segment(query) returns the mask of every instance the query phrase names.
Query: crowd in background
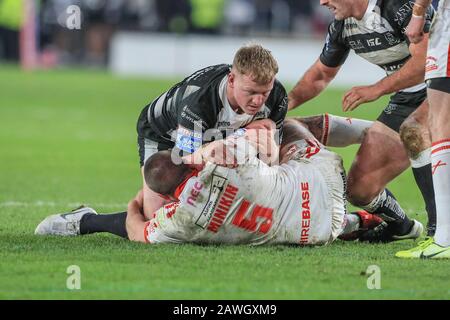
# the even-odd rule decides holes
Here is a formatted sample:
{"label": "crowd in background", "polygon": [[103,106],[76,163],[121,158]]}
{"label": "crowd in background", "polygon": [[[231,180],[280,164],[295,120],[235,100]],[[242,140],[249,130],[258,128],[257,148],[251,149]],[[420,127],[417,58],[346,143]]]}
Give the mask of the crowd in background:
{"label": "crowd in background", "polygon": [[[108,49],[111,38],[115,32],[123,30],[142,32],[159,32],[183,34],[190,33],[215,35],[220,34],[227,35],[256,37],[260,36],[305,37],[323,36],[327,25],[332,15],[315,0],[145,0],[35,0],[37,19],[37,42],[44,64],[71,64],[104,65],[108,58]],[[0,60],[17,61],[19,57],[19,32],[24,21],[23,12],[24,2],[30,0],[0,0]],[[79,6],[81,14],[81,29],[68,29],[65,24],[68,16],[67,9],[70,5]]]}
{"label": "crowd in background", "polygon": [[[323,38],[332,16],[328,9],[321,7],[318,0],[30,0],[35,1],[37,9],[37,42],[44,64],[83,64],[101,66],[107,62],[110,40],[115,32],[123,30],[142,32],[161,32],[182,34],[191,33],[215,35],[282,37],[318,37]],[[0,59],[14,61],[18,59],[19,51],[18,36],[23,20],[21,7],[26,0],[0,0]],[[67,9],[71,5],[78,5],[81,13],[81,30],[71,30],[66,27]]]}

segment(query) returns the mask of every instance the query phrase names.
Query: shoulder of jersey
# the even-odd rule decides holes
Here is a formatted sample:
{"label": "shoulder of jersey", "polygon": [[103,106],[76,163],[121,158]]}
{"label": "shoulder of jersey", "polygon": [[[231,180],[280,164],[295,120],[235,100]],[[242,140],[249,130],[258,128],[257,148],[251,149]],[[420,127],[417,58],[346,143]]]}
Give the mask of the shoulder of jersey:
{"label": "shoulder of jersey", "polygon": [[334,19],[330,24],[328,29],[329,33],[332,37],[335,37],[342,33],[345,24],[345,20],[338,20]]}
{"label": "shoulder of jersey", "polygon": [[194,83],[206,85],[210,84],[215,82],[215,80],[221,81],[225,75],[230,72],[231,66],[227,64],[218,64],[220,65],[215,65],[203,68],[195,72],[185,79],[183,82],[188,83]]}
{"label": "shoulder of jersey", "polygon": [[274,84],[272,91],[273,94],[286,94],[286,90],[283,84],[277,79],[275,79]]}

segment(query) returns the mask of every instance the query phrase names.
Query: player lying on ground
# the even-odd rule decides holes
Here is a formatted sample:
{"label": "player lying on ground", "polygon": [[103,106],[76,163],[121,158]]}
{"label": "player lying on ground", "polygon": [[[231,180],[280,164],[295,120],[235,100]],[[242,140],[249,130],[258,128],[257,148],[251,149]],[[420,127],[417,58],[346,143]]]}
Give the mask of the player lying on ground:
{"label": "player lying on ground", "polygon": [[[142,211],[142,192],[129,204],[127,222],[128,237],[134,241],[171,242],[244,243],[279,243],[324,244],[331,242],[343,232],[347,234],[379,224],[381,220],[367,213],[345,215],[346,210],[345,191],[345,175],[340,157],[324,148],[306,127],[297,120],[288,120],[280,155],[281,165],[270,167],[253,155],[237,168],[228,168],[209,163],[200,172],[185,164],[177,165],[172,162],[170,151],[160,152],[150,158],[144,169],[147,184],[152,190],[174,200],[147,218]],[[93,215],[92,209],[84,208],[70,215],[54,215],[43,221],[36,230],[36,234],[68,234],[64,225],[69,219],[81,234],[80,222],[83,216]],[[382,224],[373,230],[362,233],[361,239],[384,241],[417,238],[423,229],[421,224],[414,220],[413,227],[404,234],[394,234],[388,224]],[[215,147],[214,143],[194,153],[194,157],[209,159]],[[338,136],[339,128],[345,127],[345,120],[333,116],[332,120],[341,120],[341,126],[334,125],[334,135]],[[352,141],[361,140],[364,130],[354,130]],[[316,128],[313,124],[324,118],[320,116],[306,119],[310,126]],[[245,136],[237,139],[251,138],[249,129]],[[371,126],[370,122],[362,122],[366,127]],[[229,144],[233,142],[228,139],[221,143]],[[323,131],[316,130],[319,136],[323,136]],[[144,238],[144,228],[148,234]],[[342,143],[338,138],[336,144]]]}
{"label": "player lying on ground", "polygon": [[[163,150],[171,150],[182,155],[194,152],[204,143],[223,138],[237,129],[245,126],[258,119],[272,119],[276,124],[281,133],[283,122],[287,112],[287,95],[283,85],[275,78],[278,71],[278,64],[270,51],[257,44],[249,44],[240,48],[235,54],[232,65],[224,64],[209,66],[198,70],[164,92],[144,107],[137,121],[137,127],[140,165],[141,173],[145,162],[153,153]],[[125,225],[126,211],[112,214],[91,217],[86,223],[91,230],[95,230],[100,226],[101,230],[127,237]],[[167,202],[153,192],[143,182],[144,204],[145,212],[154,212]]]}

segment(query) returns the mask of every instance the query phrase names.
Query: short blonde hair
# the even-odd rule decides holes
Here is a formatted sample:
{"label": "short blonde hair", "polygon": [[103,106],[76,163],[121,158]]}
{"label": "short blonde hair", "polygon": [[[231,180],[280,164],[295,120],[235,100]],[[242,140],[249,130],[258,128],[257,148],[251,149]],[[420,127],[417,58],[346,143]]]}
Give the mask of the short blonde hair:
{"label": "short blonde hair", "polygon": [[233,68],[238,72],[252,77],[254,81],[260,84],[266,84],[272,81],[278,72],[278,63],[272,55],[270,51],[257,44],[249,44],[240,48],[235,55],[233,62]]}

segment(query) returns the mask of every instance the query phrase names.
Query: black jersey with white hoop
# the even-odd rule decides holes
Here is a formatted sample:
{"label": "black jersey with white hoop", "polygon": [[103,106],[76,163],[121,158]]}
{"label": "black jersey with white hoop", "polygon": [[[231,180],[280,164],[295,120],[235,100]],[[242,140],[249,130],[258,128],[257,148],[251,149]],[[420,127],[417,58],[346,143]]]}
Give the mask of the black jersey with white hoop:
{"label": "black jersey with white hoop", "polygon": [[281,130],[287,111],[287,95],[283,86],[279,81],[275,80],[274,86],[267,100],[260,110],[255,115],[241,114],[236,113],[231,107],[226,96],[228,75],[231,69],[231,65],[221,64],[199,70],[171,88],[144,108],[138,120],[137,128],[139,136],[157,142],[161,146],[168,148],[176,147],[185,152],[191,153],[198,149],[203,143],[222,138],[240,128],[245,126],[251,122],[260,119],[271,119],[276,123],[277,129]]}
{"label": "black jersey with white hoop", "polygon": [[[326,43],[319,60],[328,67],[337,67],[343,64],[347,57],[350,50],[354,50],[356,54],[368,61],[383,68],[388,75],[392,74],[401,68],[408,60],[411,56],[409,49],[409,43],[408,38],[405,33],[406,28],[412,16],[412,8],[414,4],[414,0],[369,0],[368,7],[362,19],[358,20],[352,17],[344,20],[334,20],[329,26]],[[430,6],[427,11],[425,21],[424,32],[429,32],[434,13],[434,9]],[[415,92],[425,88],[424,83],[401,91],[408,92]]]}

